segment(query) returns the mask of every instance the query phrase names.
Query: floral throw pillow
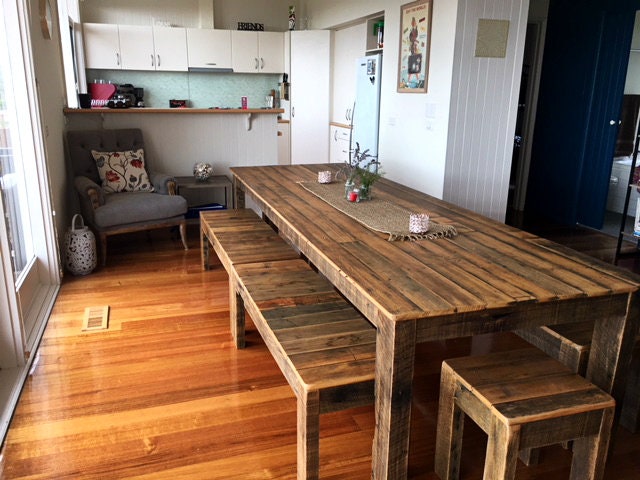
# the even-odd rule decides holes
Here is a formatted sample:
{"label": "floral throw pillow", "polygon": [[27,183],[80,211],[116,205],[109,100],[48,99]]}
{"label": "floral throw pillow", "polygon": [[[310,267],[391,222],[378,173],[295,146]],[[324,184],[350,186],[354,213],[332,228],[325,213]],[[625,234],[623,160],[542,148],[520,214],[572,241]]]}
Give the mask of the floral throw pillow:
{"label": "floral throw pillow", "polygon": [[145,167],[144,154],[144,149],[139,149],[133,151],[107,152],[91,151],[92,155],[96,162],[103,189],[105,193],[112,193],[130,191],[140,191],[153,192],[154,188],[150,181]]}

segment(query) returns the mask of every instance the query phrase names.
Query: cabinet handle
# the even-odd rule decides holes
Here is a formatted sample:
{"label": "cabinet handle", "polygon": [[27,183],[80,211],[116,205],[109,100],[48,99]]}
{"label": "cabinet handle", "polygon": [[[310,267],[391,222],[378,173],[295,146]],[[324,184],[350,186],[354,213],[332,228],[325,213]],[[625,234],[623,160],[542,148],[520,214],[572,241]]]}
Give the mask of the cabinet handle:
{"label": "cabinet handle", "polygon": [[259,61],[257,57],[255,59],[254,57],[255,63],[255,70],[258,70],[259,68]]}
{"label": "cabinet handle", "polygon": [[338,131],[336,130],[334,130],[334,142],[335,140],[337,143],[338,138],[337,140]]}
{"label": "cabinet handle", "polygon": [[260,60],[261,64],[260,62],[260,69],[264,69],[264,60],[261,56]]}
{"label": "cabinet handle", "polygon": [[155,66],[160,67],[161,65],[161,58],[159,54],[157,56],[157,65]]}
{"label": "cabinet handle", "polygon": [[150,55],[151,59],[151,66],[154,67],[155,67],[154,55],[152,54]]}
{"label": "cabinet handle", "polygon": [[116,52],[116,63],[119,67],[120,65],[120,56],[119,52]]}
{"label": "cabinet handle", "polygon": [[349,122],[351,115],[351,110],[352,109],[348,108],[346,110],[345,116],[346,120],[348,120]]}
{"label": "cabinet handle", "polygon": [[291,116],[294,117],[295,117],[295,107],[292,107],[291,110]]}

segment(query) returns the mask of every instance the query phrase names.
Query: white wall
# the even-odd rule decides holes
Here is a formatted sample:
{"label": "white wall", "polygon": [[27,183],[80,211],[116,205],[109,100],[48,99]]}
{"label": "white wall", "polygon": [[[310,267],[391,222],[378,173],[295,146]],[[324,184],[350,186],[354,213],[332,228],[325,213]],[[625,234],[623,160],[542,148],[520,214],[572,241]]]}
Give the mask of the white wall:
{"label": "white wall", "polygon": [[54,18],[51,39],[45,39],[41,33],[39,12],[39,0],[29,0],[29,6],[31,13],[30,23],[34,65],[40,108],[40,116],[42,125],[45,148],[46,161],[50,183],[52,208],[56,213],[55,223],[59,240],[61,241],[71,217],[67,215],[70,197],[68,184],[65,173],[65,160],[63,148],[63,136],[64,124],[62,112],[65,105],[66,97],[62,67],[62,56],[60,46],[60,29],[58,25],[55,6],[53,11]]}
{"label": "white wall", "polygon": [[640,11],[636,13],[636,14],[629,61],[624,93],[625,94],[640,94]]}
{"label": "white wall", "polygon": [[[232,0],[133,0],[81,0],[80,7],[83,22],[128,24],[129,25],[150,25],[156,22],[168,22],[175,26],[201,28],[236,29],[238,21],[263,23],[266,31],[288,31],[288,5],[297,5],[298,1],[284,0],[246,0],[242,1]],[[296,7],[297,25],[301,26],[306,22],[301,7]]]}
{"label": "white wall", "polygon": [[[459,2],[452,94],[451,116],[449,120],[450,133],[448,145],[444,191],[444,199],[503,222],[506,212],[515,127],[529,0],[484,0],[473,2]],[[476,37],[478,22],[480,18],[506,20],[510,22],[505,58],[475,58]]]}
{"label": "white wall", "polygon": [[399,48],[400,10],[407,0],[352,0],[348,2],[336,0],[307,0],[306,9],[311,28],[333,28],[382,11],[385,15],[385,42],[383,58],[379,146],[379,155],[382,167],[387,177],[442,199],[444,181],[451,81],[454,54],[453,49],[456,25],[457,1],[435,1],[433,13],[433,31],[430,55],[430,70],[427,94],[397,93],[397,76]]}

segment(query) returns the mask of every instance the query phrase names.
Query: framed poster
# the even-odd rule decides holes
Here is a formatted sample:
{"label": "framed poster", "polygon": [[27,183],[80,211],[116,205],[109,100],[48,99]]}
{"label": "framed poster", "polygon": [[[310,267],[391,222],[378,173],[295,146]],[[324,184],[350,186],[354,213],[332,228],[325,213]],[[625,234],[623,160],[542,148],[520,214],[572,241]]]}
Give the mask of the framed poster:
{"label": "framed poster", "polygon": [[431,34],[432,0],[420,0],[401,6],[400,45],[397,92],[426,93],[427,91],[429,64],[429,57]]}

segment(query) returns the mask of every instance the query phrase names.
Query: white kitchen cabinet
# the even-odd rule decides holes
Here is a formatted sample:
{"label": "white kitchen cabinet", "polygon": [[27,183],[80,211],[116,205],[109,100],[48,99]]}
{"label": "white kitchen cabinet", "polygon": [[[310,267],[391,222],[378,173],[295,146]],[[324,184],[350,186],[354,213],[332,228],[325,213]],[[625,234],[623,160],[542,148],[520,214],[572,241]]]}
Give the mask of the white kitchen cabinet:
{"label": "white kitchen cabinet", "polygon": [[329,159],[330,163],[347,163],[349,159],[349,154],[350,128],[336,125],[330,125],[330,151]]}
{"label": "white kitchen cabinet", "polygon": [[155,70],[155,56],[153,40],[153,32],[152,27],[127,25],[119,25],[121,68],[128,70]]}
{"label": "white kitchen cabinet", "polygon": [[188,68],[207,68],[232,69],[231,52],[231,30],[205,29],[187,28]]}
{"label": "white kitchen cabinet", "polygon": [[290,150],[290,126],[289,122],[278,122],[278,137],[277,141],[278,147],[278,165],[291,165]]}
{"label": "white kitchen cabinet", "polygon": [[332,66],[332,102],[331,121],[346,124],[350,124],[354,106],[356,86],[356,76],[355,59],[364,56],[366,44],[365,40],[367,35],[365,21],[335,31],[333,35]]}
{"label": "white kitchen cabinet", "polygon": [[85,61],[86,68],[93,69],[121,69],[120,45],[118,25],[107,24],[84,23],[83,30]]}
{"label": "white kitchen cabinet", "polygon": [[155,67],[156,71],[188,71],[188,60],[187,43],[186,28],[168,27],[153,27],[153,39],[156,58],[156,63]]}
{"label": "white kitchen cabinet", "polygon": [[329,125],[331,44],[329,30],[304,30],[287,32],[284,36],[289,37],[290,60],[289,71],[290,93],[291,164],[325,163],[329,162]]}
{"label": "white kitchen cabinet", "polygon": [[232,64],[234,72],[238,73],[282,73],[284,70],[284,34],[280,32],[231,31],[232,59]]}
{"label": "white kitchen cabinet", "polygon": [[88,24],[83,24],[85,47],[85,60],[87,68],[106,69],[174,71],[187,71],[187,55],[186,32],[184,28],[102,24]]}

